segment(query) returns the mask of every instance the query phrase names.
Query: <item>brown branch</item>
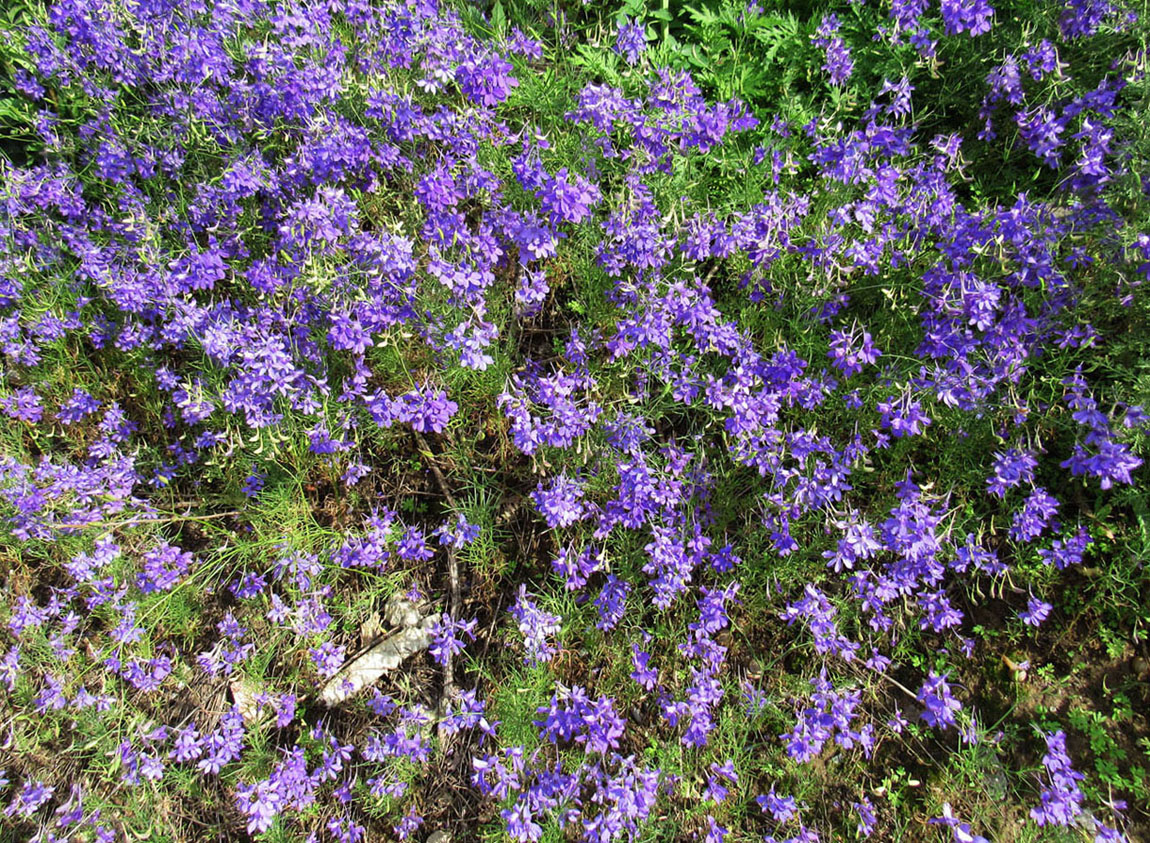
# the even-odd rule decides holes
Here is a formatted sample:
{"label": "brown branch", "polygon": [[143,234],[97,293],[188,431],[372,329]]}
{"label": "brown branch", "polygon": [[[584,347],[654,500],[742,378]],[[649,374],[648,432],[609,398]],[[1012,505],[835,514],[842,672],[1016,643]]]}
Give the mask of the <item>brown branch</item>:
{"label": "brown branch", "polygon": [[204,515],[196,515],[172,516],[157,518],[141,518],[118,521],[95,521],[83,523],[49,523],[45,526],[57,529],[71,529],[76,530],[92,527],[115,528],[140,525],[205,521],[242,515],[240,510]]}
{"label": "brown branch", "polygon": [[[458,621],[461,601],[457,558],[454,545],[447,543],[449,590],[448,611],[453,621]],[[419,431],[413,431],[422,452],[428,459],[429,466],[444,497],[452,510],[457,511],[456,502],[425,438]],[[444,653],[443,676],[443,692],[439,708],[441,717],[445,714],[447,705],[456,693],[454,678],[453,656],[449,647]],[[441,720],[440,739],[442,745],[446,736],[443,732]]]}

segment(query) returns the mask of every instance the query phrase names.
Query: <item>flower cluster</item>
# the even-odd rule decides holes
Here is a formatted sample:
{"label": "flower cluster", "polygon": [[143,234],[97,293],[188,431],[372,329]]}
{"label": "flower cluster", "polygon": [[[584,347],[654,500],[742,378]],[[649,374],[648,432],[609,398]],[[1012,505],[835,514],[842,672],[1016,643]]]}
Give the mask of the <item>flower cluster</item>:
{"label": "flower cluster", "polygon": [[[0,678],[5,704],[23,700],[74,756],[126,789],[164,789],[173,779],[208,778],[253,836],[276,828],[351,843],[388,833],[409,840],[422,828],[424,799],[407,793],[447,737],[471,730],[471,786],[495,802],[511,838],[531,842],[553,833],[602,842],[639,838],[665,792],[701,790],[709,812],[688,832],[721,843],[750,777],[727,758],[701,755],[725,724],[778,707],[752,675],[738,693],[753,610],[791,627],[796,648],[819,657],[777,752],[791,773],[836,747],[868,761],[877,743],[870,695],[857,674],[886,672],[907,628],[950,659],[974,650],[963,595],[1008,576],[1023,583],[1016,617],[1034,628],[1059,615],[1026,559],[1052,578],[1097,550],[1070,482],[1105,491],[1136,483],[1147,413],[1085,357],[1106,346],[1107,308],[1128,309],[1150,276],[1150,239],[1107,192],[1119,182],[1146,193],[1135,146],[1120,134],[1137,60],[1085,61],[1093,37],[1131,24],[1111,0],[1065,0],[1002,51],[988,0],[902,0],[885,10],[829,8],[793,28],[830,83],[787,113],[770,113],[752,75],[731,86],[658,64],[675,43],[648,50],[646,21],[620,16],[607,44],[579,44],[565,19],[548,20],[546,39],[427,2],[57,2],[12,23],[11,111],[28,149],[0,162],[0,405],[9,425],[0,462],[0,512],[15,547]],[[500,541],[502,520],[387,496],[428,477],[407,469],[392,487],[390,454],[426,453],[424,434],[464,451],[494,442],[498,468],[458,459],[461,486],[472,466],[529,493],[542,550],[512,567],[533,582],[505,583],[525,662],[547,687],[530,704],[538,718],[502,731],[479,690],[448,690],[436,711],[384,694],[341,701],[356,717],[321,710],[315,692],[356,658],[350,618],[386,583],[413,590],[398,625],[428,633],[422,668],[447,667],[475,638],[478,621],[444,602],[438,563],[479,558]],[[39,771],[29,752],[3,814],[54,839],[116,836],[75,790]],[[976,138],[944,114],[924,122],[913,96],[941,66],[939,41],[991,69],[969,80]],[[1049,734],[1038,825],[1092,825],[1062,731]],[[587,634],[623,657],[625,696],[592,695],[558,640]],[[926,725],[948,731],[972,701],[938,662],[910,681]],[[973,190],[965,159],[993,145],[1034,171],[1031,192]],[[648,716],[706,764],[693,783],[636,760]],[[818,840],[798,800],[760,793],[766,839]],[[884,808],[859,791],[837,806],[861,836],[875,834]],[[773,28],[755,2],[723,23],[765,37]],[[551,55],[576,51],[583,77],[553,85]],[[947,808],[934,821],[965,842],[981,839]],[[707,88],[745,90],[753,102],[707,100]],[[188,689],[219,684],[223,698],[186,703]],[[907,68],[902,76],[865,89],[885,66]]]}
{"label": "flower cluster", "polygon": [[557,651],[555,645],[549,640],[558,634],[561,628],[561,618],[542,610],[528,594],[525,585],[521,585],[516,602],[511,607],[510,612],[517,622],[520,633],[523,637],[526,650],[524,661],[530,665],[550,661]]}

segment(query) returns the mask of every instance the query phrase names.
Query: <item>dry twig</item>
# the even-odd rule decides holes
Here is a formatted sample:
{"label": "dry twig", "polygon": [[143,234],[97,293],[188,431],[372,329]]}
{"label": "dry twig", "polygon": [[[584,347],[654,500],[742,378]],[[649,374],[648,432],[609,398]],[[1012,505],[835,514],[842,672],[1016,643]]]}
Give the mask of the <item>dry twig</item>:
{"label": "dry twig", "polygon": [[[449,543],[447,547],[449,588],[448,612],[453,620],[458,620],[460,611],[460,591],[458,561],[454,546]],[[422,453],[428,458],[430,468],[443,495],[452,511],[457,511],[456,502],[437,463],[425,437],[416,430],[415,435]],[[443,676],[443,692],[439,707],[439,713],[441,717],[446,713],[447,704],[456,694],[453,666],[452,651],[448,647],[444,653]],[[441,744],[446,736],[440,729]]]}

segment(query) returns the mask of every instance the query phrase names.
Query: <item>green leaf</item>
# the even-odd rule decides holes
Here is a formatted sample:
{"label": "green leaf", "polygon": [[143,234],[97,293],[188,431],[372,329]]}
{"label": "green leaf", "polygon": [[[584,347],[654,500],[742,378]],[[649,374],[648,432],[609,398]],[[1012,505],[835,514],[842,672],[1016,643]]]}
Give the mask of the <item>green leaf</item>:
{"label": "green leaf", "polygon": [[720,19],[707,9],[701,10],[691,6],[685,6],[684,9],[697,25],[702,26],[713,24],[718,22]]}

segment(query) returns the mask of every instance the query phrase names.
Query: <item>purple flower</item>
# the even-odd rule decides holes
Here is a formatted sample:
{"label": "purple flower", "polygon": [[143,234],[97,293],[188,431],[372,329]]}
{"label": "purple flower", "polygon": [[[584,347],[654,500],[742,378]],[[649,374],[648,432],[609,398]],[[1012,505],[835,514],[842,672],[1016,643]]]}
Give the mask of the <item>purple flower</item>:
{"label": "purple flower", "polygon": [[456,67],[455,76],[463,93],[476,103],[483,106],[496,106],[506,100],[513,88],[518,87],[519,81],[509,73],[513,70],[512,64],[492,53],[475,58],[470,58]]}
{"label": "purple flower", "polygon": [[962,709],[961,703],[952,696],[946,673],[940,676],[931,671],[919,691],[915,699],[925,707],[920,717],[932,727],[948,728],[956,725],[955,714]]}
{"label": "purple flower", "polygon": [[801,711],[791,732],[779,736],[785,740],[787,755],[798,762],[807,762],[819,755],[827,741],[833,739],[840,746],[848,749],[857,744],[861,746],[868,757],[873,744],[872,727],[868,724],[857,730],[850,728],[862,699],[860,690],[836,691],[828,679],[825,667],[811,682],[814,689],[811,699],[811,705]]}
{"label": "purple flower", "polygon": [[501,810],[501,816],[505,821],[508,835],[521,843],[532,842],[542,840],[543,828],[536,821],[526,802],[517,801],[512,808]]}
{"label": "purple flower", "polygon": [[1040,81],[1046,76],[1057,71],[1062,66],[1059,60],[1057,49],[1048,39],[1042,39],[1039,44],[1023,53],[1022,59],[1032,77],[1036,81]]}
{"label": "purple flower", "polygon": [[413,808],[409,809],[407,813],[393,828],[398,839],[405,840],[417,831],[419,827],[423,825],[425,819]]}
{"label": "purple flower", "polygon": [[562,168],[553,176],[549,176],[539,189],[535,191],[537,197],[541,199],[543,210],[547,212],[553,225],[561,222],[580,223],[590,215],[592,207],[602,199],[599,189],[591,182],[577,173],[570,173],[567,168]]}
{"label": "purple flower", "polygon": [[443,726],[449,735],[464,729],[472,729],[477,728],[483,733],[482,740],[488,737],[493,739],[497,737],[496,727],[499,721],[493,724],[486,719],[486,703],[479,698],[474,690],[459,692],[458,708],[449,707],[448,713],[443,722]]}
{"label": "purple flower", "polygon": [[246,497],[253,498],[257,496],[263,488],[266,482],[267,474],[258,470],[257,466],[253,464],[250,472],[245,478],[241,491]]}
{"label": "purple flower", "polygon": [[712,762],[709,767],[711,774],[708,779],[708,783],[704,793],[704,798],[717,804],[724,802],[729,794],[729,789],[722,783],[737,784],[739,779],[732,759],[727,759],[722,765]]}
{"label": "purple flower", "polygon": [[23,818],[29,818],[53,797],[54,787],[46,785],[42,782],[28,779],[16,794],[4,812],[8,817],[17,816]]}
{"label": "purple flower", "polygon": [[928,820],[931,825],[942,825],[952,828],[952,843],[990,843],[987,839],[979,835],[973,835],[970,824],[961,821],[953,815],[950,803],[943,803],[943,816]]}
{"label": "purple flower", "polygon": [[623,617],[625,610],[625,600],[631,589],[630,583],[619,579],[614,574],[609,574],[599,596],[595,599],[594,604],[599,614],[599,620],[595,627],[605,631],[613,629]]}
{"label": "purple flower", "polygon": [[586,509],[581,500],[584,494],[582,482],[565,474],[561,474],[553,480],[550,487],[545,489],[541,481],[532,496],[537,508],[544,517],[549,527],[556,528],[569,526],[584,517]]}
{"label": "purple flower", "polygon": [[884,429],[890,429],[894,437],[914,436],[923,432],[924,428],[931,425],[932,421],[923,411],[921,405],[918,401],[911,398],[911,394],[909,390],[895,397],[878,403],[877,408],[881,415],[881,424]]}
{"label": "purple flower", "polygon": [[283,797],[271,781],[261,781],[254,784],[237,783],[235,800],[238,808],[247,818],[247,829],[249,833],[256,834],[267,831],[276,817],[283,809]]}
{"label": "purple flower", "polygon": [[65,425],[70,425],[97,411],[101,407],[100,402],[93,398],[89,393],[82,389],[75,388],[71,398],[61,406],[56,415],[58,420]]}
{"label": "purple flower", "polygon": [[535,59],[541,59],[543,55],[542,44],[537,40],[532,38],[522,31],[519,27],[515,26],[511,30],[508,40],[508,48],[511,52]]}
{"label": "purple flower", "polygon": [[1114,17],[1119,10],[1119,6],[1107,0],[1066,0],[1063,12],[1059,20],[1060,31],[1066,40],[1090,37],[1096,33],[1101,25],[1109,18]]}
{"label": "purple flower", "polygon": [[540,730],[540,736],[554,743],[567,742],[583,743],[587,753],[596,753],[604,757],[619,747],[619,740],[624,733],[625,720],[615,712],[613,699],[602,696],[595,700],[590,699],[583,688],[577,685],[562,694],[553,696],[549,705],[536,710],[544,718],[533,722]]}
{"label": "purple flower", "polygon": [[657,671],[649,666],[650,653],[644,651],[636,644],[632,644],[632,657],[633,671],[629,676],[644,689],[649,691],[654,689],[657,683],[658,675]]}
{"label": "purple flower", "polygon": [[430,560],[435,556],[432,548],[428,546],[424,533],[418,527],[410,527],[405,530],[396,544],[395,549],[397,554],[400,558],[410,562],[420,562]]}
{"label": "purple flower", "polygon": [[1019,616],[1025,624],[1037,627],[1043,623],[1052,609],[1052,605],[1041,600],[1035,597],[1031,596],[1028,601],[1028,605],[1026,610],[1019,613]]}
{"label": "purple flower", "polygon": [[1062,149],[1066,141],[1062,136],[1066,127],[1067,118],[1065,114],[1060,116],[1047,106],[1038,106],[1029,110],[1016,112],[1015,119],[1020,135],[1032,152],[1052,168],[1057,168],[1060,163]]}
{"label": "purple flower", "polygon": [[449,546],[458,550],[472,543],[479,537],[481,530],[480,526],[471,524],[466,519],[462,513],[456,513],[454,520],[449,519],[435,529],[433,533],[438,539],[441,545]]}
{"label": "purple flower", "polygon": [[729,833],[728,829],[718,823],[711,815],[706,815],[707,827],[707,832],[704,838],[704,843],[722,843]]}
{"label": "purple flower", "polygon": [[941,9],[947,35],[959,34],[965,31],[969,31],[972,37],[987,32],[991,29],[994,10],[986,0],[942,0]]}
{"label": "purple flower", "polygon": [[848,377],[862,371],[864,366],[874,364],[882,354],[874,345],[870,334],[856,325],[849,332],[838,328],[830,333],[831,344],[828,355],[832,360],[832,364]]}
{"label": "purple flower", "polygon": [[194,561],[192,554],[166,543],[145,553],[143,572],[137,576],[137,585],[143,594],[170,590],[187,574]]}
{"label": "purple flower", "polygon": [[848,46],[838,34],[840,25],[837,16],[833,13],[823,18],[813,37],[814,44],[825,50],[826,59],[823,68],[828,74],[832,85],[837,87],[843,85],[853,73],[853,63]]}
{"label": "purple flower", "polygon": [[321,676],[325,678],[329,678],[337,673],[343,664],[346,658],[345,648],[341,645],[337,646],[329,641],[325,641],[318,647],[309,649],[309,654]]}
{"label": "purple flower", "polygon": [[805,586],[803,598],[788,605],[782,616],[791,626],[796,620],[805,620],[814,638],[815,648],[818,653],[830,652],[839,655],[846,661],[852,660],[860,645],[841,634],[834,619],[837,614],[837,610],[822,592],[809,584]]}
{"label": "purple flower", "polygon": [[3,684],[10,692],[15,689],[17,680],[20,675],[20,670],[19,659],[20,653],[18,645],[11,645],[0,662],[0,684]]}
{"label": "purple flower", "polygon": [[204,743],[199,734],[194,723],[180,729],[177,733],[169,754],[176,761],[182,763],[199,759],[202,755],[204,750]]}
{"label": "purple flower", "polygon": [[1039,549],[1039,555],[1045,565],[1053,564],[1057,569],[1062,570],[1074,564],[1081,564],[1086,547],[1093,541],[1084,527],[1080,529],[1072,538],[1064,540],[1055,540],[1050,549]]}
{"label": "purple flower", "polygon": [[868,798],[864,796],[860,802],[854,802],[850,804],[859,816],[859,823],[857,829],[859,834],[865,837],[870,837],[874,830],[877,823],[877,817],[875,813],[874,806]]}
{"label": "purple flower", "polygon": [[456,655],[462,652],[466,646],[460,636],[465,635],[473,641],[475,637],[474,633],[477,623],[476,619],[466,620],[454,620],[450,614],[446,613],[430,627],[432,642],[428,650],[439,665],[446,665],[447,657]]}
{"label": "purple flower", "polygon": [[570,591],[576,591],[583,588],[591,575],[602,567],[603,559],[600,551],[593,546],[589,546],[580,551],[565,546],[561,549],[552,563],[553,570],[563,578],[565,588]]}
{"label": "purple flower", "polygon": [[442,432],[449,421],[458,409],[458,405],[447,398],[447,392],[432,390],[425,386],[400,396],[393,404],[393,411],[396,418],[401,421],[411,423],[413,428],[420,432]]}
{"label": "purple flower", "polygon": [[1115,482],[1133,484],[1131,472],[1141,466],[1142,460],[1131,452],[1128,445],[1113,441],[1108,431],[1100,434],[1094,431],[1094,437],[1097,441],[1097,453],[1092,454],[1080,443],[1075,444],[1072,456],[1060,465],[1065,468],[1069,468],[1074,476],[1087,474],[1100,478],[1101,489],[1110,489]]}
{"label": "purple flower", "polygon": [[1012,448],[1003,453],[994,455],[993,476],[987,479],[988,491],[1000,498],[1004,497],[1006,489],[1033,481],[1034,470],[1037,466],[1037,460],[1032,452]]}
{"label": "purple flower", "polygon": [[614,48],[616,53],[622,56],[627,63],[632,66],[636,65],[646,48],[646,37],[644,24],[640,21],[635,21],[627,16],[618,22],[616,43]]}
{"label": "purple flower", "polygon": [[510,610],[512,616],[516,619],[520,633],[524,636],[524,642],[526,649],[524,660],[528,665],[536,666],[540,663],[550,661],[557,651],[555,647],[548,639],[559,633],[561,626],[561,617],[543,611],[529,596],[525,585],[520,585],[517,600]]}
{"label": "purple flower", "polygon": [[1022,508],[1015,513],[1009,535],[1013,540],[1023,542],[1029,541],[1040,535],[1049,525],[1059,506],[1059,502],[1051,496],[1041,487],[1035,487],[1024,503]]}
{"label": "purple flower", "polygon": [[796,815],[798,811],[797,800],[792,796],[780,796],[776,794],[773,783],[768,794],[760,794],[755,800],[763,813],[770,813],[773,819],[779,823],[786,823]]}
{"label": "purple flower", "polygon": [[9,396],[0,399],[0,409],[11,418],[32,423],[40,422],[43,412],[41,399],[34,390],[28,387],[24,387],[15,391]]}
{"label": "purple flower", "polygon": [[1081,801],[1083,797],[1078,785],[1085,777],[1074,770],[1066,750],[1066,734],[1059,730],[1045,735],[1047,751],[1042,761],[1049,778],[1048,784],[1041,793],[1041,805],[1031,810],[1030,815],[1041,826],[1048,825],[1071,826],[1082,811]]}

